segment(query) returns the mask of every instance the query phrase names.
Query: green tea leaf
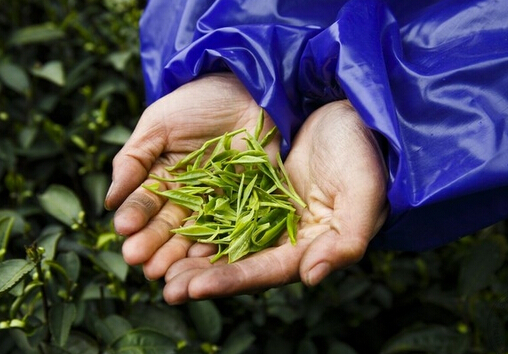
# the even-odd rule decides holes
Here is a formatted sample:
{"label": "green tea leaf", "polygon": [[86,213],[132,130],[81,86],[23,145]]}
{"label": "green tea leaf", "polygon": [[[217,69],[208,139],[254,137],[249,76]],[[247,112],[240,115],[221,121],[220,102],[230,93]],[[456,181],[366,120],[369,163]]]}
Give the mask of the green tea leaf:
{"label": "green tea leaf", "polygon": [[185,207],[192,210],[197,211],[199,210],[204,201],[202,197],[188,194],[177,189],[169,190],[158,193],[161,195],[165,196],[171,201],[177,204]]}
{"label": "green tea leaf", "polygon": [[245,190],[243,193],[239,208],[239,212],[241,212],[244,208],[247,202],[251,196],[255,183],[257,179],[257,175],[255,178],[251,180],[245,189]]}
{"label": "green tea leaf", "polygon": [[244,155],[245,156],[237,157],[227,162],[230,164],[249,165],[254,165],[266,163],[267,163],[269,158],[260,156]]}
{"label": "green tea leaf", "polygon": [[163,181],[176,183],[181,182],[179,183],[192,184],[200,184],[200,179],[209,177],[210,173],[203,169],[195,169],[197,170],[186,171],[188,172],[179,173],[175,174],[173,178],[160,178],[154,175],[152,177]]}
{"label": "green tea leaf", "polygon": [[286,217],[279,221],[268,230],[262,234],[261,238],[252,239],[252,243],[257,247],[253,248],[256,250],[260,250],[267,247],[271,245],[284,230],[286,226]]}
{"label": "green tea leaf", "polygon": [[212,228],[208,226],[202,225],[198,225],[194,224],[192,225],[184,226],[176,229],[172,229],[171,232],[193,238],[202,238],[212,236],[218,232],[223,233],[227,233],[233,230],[232,228]]}
{"label": "green tea leaf", "polygon": [[261,139],[260,138],[261,133],[263,129],[264,123],[264,110],[262,109],[260,109],[255,130],[254,137],[257,140]]}
{"label": "green tea leaf", "polygon": [[278,132],[278,131],[277,127],[273,127],[265,136],[260,142],[260,146],[265,147],[271,142]]}
{"label": "green tea leaf", "polygon": [[294,211],[290,211],[288,214],[286,221],[287,223],[286,227],[288,232],[288,236],[292,244],[296,243],[297,223],[298,219],[296,216]]}
{"label": "green tea leaf", "polygon": [[224,253],[228,255],[228,262],[232,263],[240,259],[246,255],[251,251],[250,245],[251,236],[256,226],[252,221],[251,223],[242,225],[239,229],[241,230],[235,237],[231,237],[231,241],[229,245],[228,250]]}
{"label": "green tea leaf", "polygon": [[[228,261],[233,262],[252,252],[256,252],[270,246],[287,228],[292,243],[296,242],[296,230],[299,218],[295,214],[296,210],[289,199],[294,200],[305,206],[290,184],[286,173],[279,170],[284,167],[281,162],[278,170],[272,165],[266,152],[258,140],[263,129],[263,121],[258,121],[254,138],[244,128],[207,141],[199,148],[172,166],[165,168],[174,175],[170,178],[150,176],[154,179],[168,183],[178,183],[177,187],[161,192],[159,183],[145,186],[148,190],[165,197],[174,203],[188,208],[196,212],[185,220],[192,221],[191,225],[170,230],[199,242],[216,244],[219,250],[211,260],[212,264],[224,255],[228,255]],[[245,142],[246,150],[230,149],[232,137],[242,133],[246,136],[241,139]],[[265,137],[264,144],[268,144],[278,131],[274,126]],[[206,154],[210,157],[201,167],[201,162]],[[258,119],[264,119],[262,110]]]}

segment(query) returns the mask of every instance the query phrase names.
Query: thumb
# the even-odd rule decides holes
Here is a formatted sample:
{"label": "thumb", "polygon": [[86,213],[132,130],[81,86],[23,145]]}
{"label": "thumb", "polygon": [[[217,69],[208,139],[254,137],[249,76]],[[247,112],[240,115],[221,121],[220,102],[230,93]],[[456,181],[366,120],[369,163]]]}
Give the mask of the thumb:
{"label": "thumb", "polygon": [[121,150],[117,153],[112,162],[112,181],[105,199],[104,205],[107,210],[112,210],[118,208],[128,195],[132,193],[146,178],[153,165],[164,150],[167,143],[165,135],[165,127],[149,107],[142,115],[133,133]]}
{"label": "thumb", "polygon": [[[331,218],[325,231],[316,235],[306,250],[300,263],[300,275],[302,282],[309,286],[313,286],[317,284],[333,271],[338,269],[342,269],[360,261],[363,257],[371,240],[381,228],[389,212],[389,208],[384,197],[383,183],[375,183],[370,188],[363,188],[357,189],[355,184],[348,183],[347,192],[337,196]],[[360,183],[361,186],[366,184]]]}
{"label": "thumb", "polygon": [[345,268],[360,261],[365,253],[368,245],[368,240],[364,241],[364,237],[350,237],[340,234],[335,230],[329,229],[319,236],[310,244],[303,257],[300,266],[300,274],[302,282],[308,286],[315,286],[333,271]]}

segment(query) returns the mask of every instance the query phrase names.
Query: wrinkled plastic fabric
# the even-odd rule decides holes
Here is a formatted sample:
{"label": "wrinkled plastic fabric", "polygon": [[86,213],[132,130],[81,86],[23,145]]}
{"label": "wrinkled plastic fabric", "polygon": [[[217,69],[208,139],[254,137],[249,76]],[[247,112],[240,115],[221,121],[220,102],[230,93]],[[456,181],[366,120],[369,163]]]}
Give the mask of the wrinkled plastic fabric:
{"label": "wrinkled plastic fabric", "polygon": [[316,108],[331,101],[348,98],[369,128],[376,132],[389,173],[388,198],[391,209],[387,222],[372,242],[373,247],[401,250],[422,250],[441,245],[508,217],[508,0],[417,0],[405,1],[357,0],[220,0],[150,0],[141,22],[142,60],[148,102],[152,102],[197,77],[210,72],[231,71],[240,79],[260,106],[264,107],[276,123],[284,139],[281,149],[285,154],[291,149],[291,140],[308,115]]}

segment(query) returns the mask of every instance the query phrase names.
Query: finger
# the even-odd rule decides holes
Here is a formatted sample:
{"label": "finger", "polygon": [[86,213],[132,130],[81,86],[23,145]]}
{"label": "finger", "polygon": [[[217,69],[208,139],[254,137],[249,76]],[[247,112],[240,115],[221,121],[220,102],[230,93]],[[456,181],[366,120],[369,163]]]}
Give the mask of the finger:
{"label": "finger", "polygon": [[302,262],[300,266],[300,271],[302,282],[308,286],[315,286],[334,270],[343,269],[361,260],[367,248],[368,242],[363,242],[363,238],[341,236],[334,229],[330,229],[320,235],[312,242],[302,258]]}
{"label": "finger", "polygon": [[164,124],[151,113],[155,108],[149,108],[142,115],[133,133],[122,149],[118,153],[113,160],[112,182],[105,199],[104,205],[107,210],[112,210],[117,208],[131,192],[135,190],[146,178],[154,163],[164,150],[166,145],[166,132]]}
{"label": "finger", "polygon": [[189,214],[188,210],[177,205],[167,202],[153,218],[142,228],[138,231],[130,235],[125,241],[122,248],[122,252],[126,263],[133,265],[144,263],[148,261],[162,245],[163,245],[174,235],[169,231],[180,226],[184,218]]}
{"label": "finger", "polygon": [[147,261],[143,263],[143,271],[146,278],[152,280],[158,279],[164,276],[170,266],[179,260],[186,257],[189,249],[191,248],[194,242],[184,236],[178,235],[173,235],[155,251],[155,252]]}
{"label": "finger", "polygon": [[217,251],[217,246],[213,244],[196,242],[192,245],[188,251],[187,256],[190,257],[208,257],[214,255]]}
{"label": "finger", "polygon": [[231,264],[210,264],[209,258],[191,258],[183,259],[171,266],[166,274],[166,286],[164,290],[164,298],[170,304],[183,302],[193,299],[202,299],[250,293],[293,282],[299,280],[298,265],[304,250],[308,244],[308,240],[303,240],[295,245],[287,243],[275,248],[268,249]]}
{"label": "finger", "polygon": [[346,183],[345,192],[338,195],[335,201],[331,218],[326,229],[315,228],[316,233],[304,236],[313,240],[303,256],[300,266],[301,279],[307,286],[314,286],[326,277],[332,271],[345,268],[361,260],[365,253],[370,241],[379,230],[383,224],[388,212],[388,206],[385,200],[383,185],[373,185],[371,191],[362,183]]}
{"label": "finger", "polygon": [[[164,183],[150,178],[145,180],[138,185],[136,190],[127,196],[116,212],[114,218],[114,226],[117,233],[124,236],[128,236],[142,229],[152,217],[156,215],[159,211],[166,203],[168,199],[145,188],[144,185],[150,185],[154,183],[159,183],[159,190],[166,188],[174,188],[175,185]],[[153,167],[150,172],[163,178],[170,178],[170,175],[162,163],[156,163]]]}
{"label": "finger", "polygon": [[167,199],[145,189],[145,188],[141,186],[130,195],[127,198],[118,209],[115,214],[113,221],[116,233],[123,236],[130,236],[142,229],[149,221],[153,216],[157,214],[162,207],[167,203]]}

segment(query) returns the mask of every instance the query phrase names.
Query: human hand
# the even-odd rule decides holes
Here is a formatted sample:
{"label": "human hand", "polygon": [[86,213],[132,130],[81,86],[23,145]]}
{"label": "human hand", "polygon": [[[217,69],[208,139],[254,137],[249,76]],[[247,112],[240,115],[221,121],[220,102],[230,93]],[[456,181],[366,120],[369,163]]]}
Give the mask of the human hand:
{"label": "human hand", "polygon": [[[122,250],[125,261],[131,265],[143,264],[143,272],[148,279],[157,279],[164,275],[169,266],[179,259],[186,257],[192,242],[180,235],[171,235],[169,230],[179,227],[183,220],[190,212],[145,189],[141,185],[156,182],[147,178],[150,173],[167,177],[166,167],[174,164],[189,153],[201,147],[204,142],[228,132],[243,128],[254,132],[260,108],[233,74],[215,74],[201,78],[183,86],[151,105],[142,115],[131,137],[113,160],[113,181],[105,201],[105,207],[110,210],[118,208],[114,217],[114,225],[116,232],[127,237]],[[277,136],[265,149],[271,156],[275,156],[280,140]],[[266,116],[263,135],[273,126],[271,119]],[[233,148],[240,142],[234,138],[232,144]]]}
{"label": "human hand", "polygon": [[296,138],[292,149],[285,163],[286,169],[296,190],[308,206],[304,209],[298,208],[298,212],[301,217],[296,245],[292,245],[287,238],[282,238],[276,246],[227,265],[225,259],[212,264],[208,261],[213,251],[198,242],[188,249],[187,256],[171,264],[166,274],[165,301],[175,304],[191,300],[246,293],[273,287],[300,280],[310,286],[316,285],[331,272],[359,261],[363,256],[371,239],[379,230],[387,217],[388,207],[386,200],[386,173],[381,155],[372,133],[366,128],[347,100],[330,103],[314,112],[307,120]]}

